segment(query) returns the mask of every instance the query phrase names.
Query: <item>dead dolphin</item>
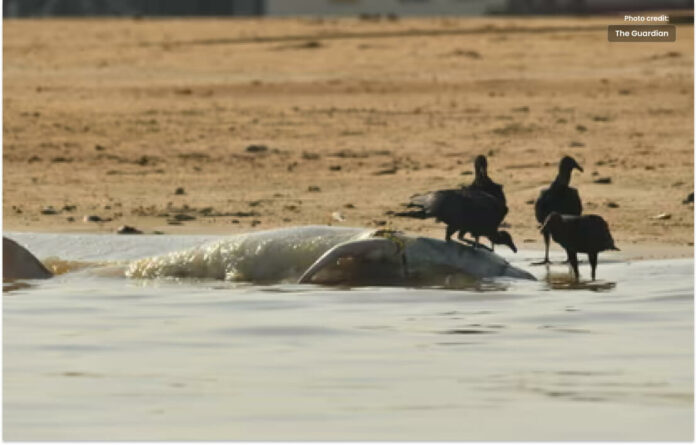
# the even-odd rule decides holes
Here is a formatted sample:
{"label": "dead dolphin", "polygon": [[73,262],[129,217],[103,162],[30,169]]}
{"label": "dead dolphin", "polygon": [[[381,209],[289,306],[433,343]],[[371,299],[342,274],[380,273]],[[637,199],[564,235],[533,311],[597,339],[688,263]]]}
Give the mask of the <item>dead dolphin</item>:
{"label": "dead dolphin", "polygon": [[[459,278],[472,279],[502,276],[534,280],[532,275],[511,265],[495,253],[454,242],[447,242],[431,238],[410,236],[398,231],[322,226],[307,226],[249,233],[231,236],[195,247],[164,254],[105,267],[105,263],[93,264],[95,273],[141,278],[180,277],[263,283],[287,282],[362,285],[442,285]],[[51,274],[30,252],[13,241],[4,238],[4,277],[11,279],[49,278]]]}
{"label": "dead dolphin", "polygon": [[368,285],[418,285],[439,284],[455,276],[478,278],[502,276],[534,280],[532,275],[512,265],[495,253],[453,242],[447,242],[430,238],[410,236],[398,231],[322,226],[299,227],[256,232],[234,236],[193,248],[131,262],[127,267],[126,276],[137,278],[178,277],[216,279],[262,283],[297,281],[301,283]]}

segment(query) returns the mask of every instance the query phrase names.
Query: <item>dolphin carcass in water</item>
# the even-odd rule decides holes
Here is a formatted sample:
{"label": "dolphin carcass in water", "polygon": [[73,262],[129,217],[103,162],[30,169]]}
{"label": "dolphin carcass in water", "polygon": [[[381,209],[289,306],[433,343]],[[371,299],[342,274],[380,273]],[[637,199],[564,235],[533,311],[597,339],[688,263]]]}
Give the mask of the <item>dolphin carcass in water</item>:
{"label": "dolphin carcass in water", "polygon": [[[196,247],[132,261],[125,268],[125,276],[133,278],[153,278],[168,277],[214,279],[260,283],[286,282],[363,285],[439,285],[455,278],[478,278],[502,276],[527,279],[534,279],[533,275],[513,266],[493,252],[464,245],[430,238],[410,236],[398,231],[321,226],[308,226],[256,232],[231,236]],[[32,275],[14,278],[44,278]],[[15,264],[13,270],[21,270],[21,265]],[[5,278],[9,278],[4,267]]]}
{"label": "dolphin carcass in water", "polygon": [[38,279],[51,278],[52,274],[34,255],[11,239],[3,237],[3,279],[19,279],[23,278]]}

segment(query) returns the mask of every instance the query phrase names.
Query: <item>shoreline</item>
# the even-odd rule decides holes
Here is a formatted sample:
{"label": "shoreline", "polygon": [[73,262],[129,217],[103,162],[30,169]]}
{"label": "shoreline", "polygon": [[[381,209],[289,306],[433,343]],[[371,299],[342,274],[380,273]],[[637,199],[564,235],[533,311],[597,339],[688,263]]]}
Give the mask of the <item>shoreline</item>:
{"label": "shoreline", "polygon": [[[624,261],[673,259],[694,258],[694,247],[663,243],[629,243],[619,246],[621,250],[609,253],[613,258],[617,257]],[[247,230],[225,231],[223,226],[213,226],[211,231],[202,231],[195,227],[186,227],[174,233],[159,233],[145,232],[140,235],[118,235],[128,237],[147,235],[152,236],[218,236],[222,237],[273,229],[269,228],[251,228]],[[3,237],[6,232],[18,233],[23,235],[40,234],[50,234],[59,235],[63,234],[74,235],[116,235],[114,232],[84,231],[56,231],[49,227],[43,227],[42,230],[27,231],[23,230],[3,229]],[[521,253],[530,252],[538,253],[543,258],[544,246],[541,236],[539,241],[522,243],[518,243],[517,246]],[[401,230],[409,235],[424,236],[438,239],[442,237],[441,231],[418,232],[410,230]],[[560,246],[552,242],[550,251],[550,255],[562,254],[563,250]],[[582,263],[586,259],[581,252],[578,257]],[[500,250],[507,251],[507,247],[499,246],[496,252]],[[348,225],[342,225],[346,227],[356,227]],[[292,226],[277,227],[284,228]],[[600,263],[602,256],[600,252]]]}

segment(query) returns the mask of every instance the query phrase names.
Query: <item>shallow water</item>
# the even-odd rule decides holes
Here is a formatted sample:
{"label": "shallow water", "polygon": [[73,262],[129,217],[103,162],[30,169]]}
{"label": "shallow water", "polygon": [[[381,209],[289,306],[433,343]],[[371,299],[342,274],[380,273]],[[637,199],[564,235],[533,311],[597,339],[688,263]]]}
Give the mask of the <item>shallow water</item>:
{"label": "shallow water", "polygon": [[[91,270],[77,270],[46,281],[4,284],[4,440],[133,440],[138,439],[323,440],[572,440],[693,440],[693,259],[623,262],[619,254],[600,255],[599,282],[576,285],[568,280],[567,265],[552,265],[550,279],[545,266],[529,266],[541,253],[521,250],[517,255],[503,252],[511,262],[535,274],[541,281],[485,280],[463,290],[396,288],[340,288],[287,284],[263,286],[207,280],[139,280],[97,275]],[[51,256],[80,261],[126,260],[192,246],[217,236],[139,236],[7,234],[43,258]],[[583,262],[580,273],[589,276],[589,266]]]}

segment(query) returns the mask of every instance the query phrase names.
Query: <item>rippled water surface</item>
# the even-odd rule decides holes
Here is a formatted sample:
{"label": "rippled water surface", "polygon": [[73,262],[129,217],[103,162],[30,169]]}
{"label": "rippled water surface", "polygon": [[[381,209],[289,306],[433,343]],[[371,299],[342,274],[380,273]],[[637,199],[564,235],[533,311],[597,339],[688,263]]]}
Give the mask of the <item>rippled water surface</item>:
{"label": "rippled water surface", "polygon": [[[617,254],[600,256],[598,283],[569,283],[566,266],[529,266],[541,254],[524,250],[507,258],[538,276],[539,282],[503,280],[480,282],[465,290],[385,288],[340,288],[287,284],[267,286],[191,280],[132,280],[80,269],[46,281],[4,284],[4,440],[259,439],[396,440],[693,439],[693,259],[623,262]],[[213,237],[136,237],[10,234],[42,258],[52,256],[81,261],[125,260],[193,245]],[[590,267],[584,262],[580,272],[587,277]]]}

